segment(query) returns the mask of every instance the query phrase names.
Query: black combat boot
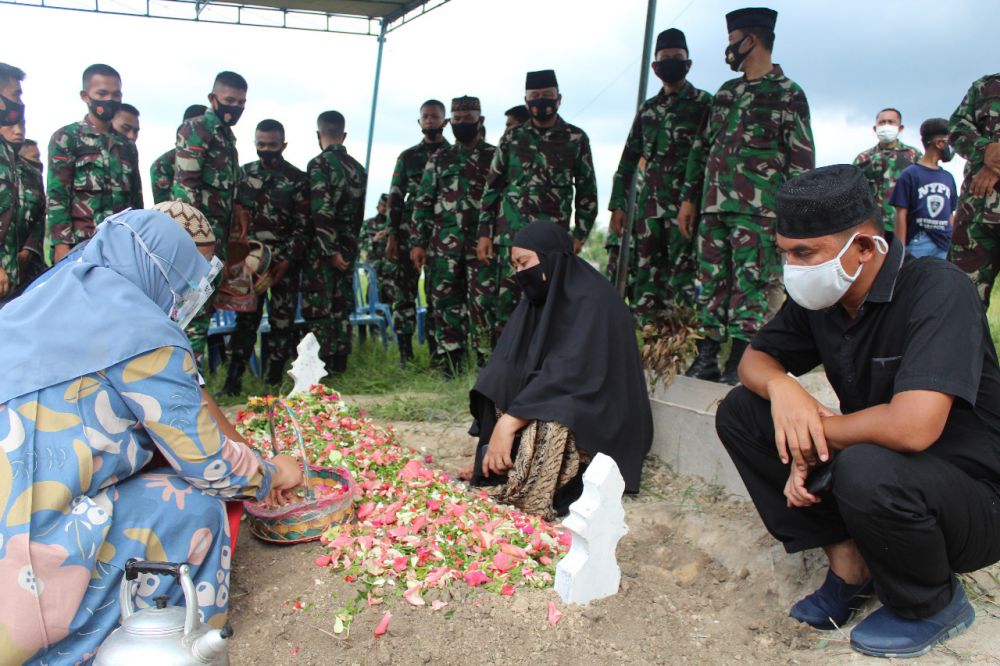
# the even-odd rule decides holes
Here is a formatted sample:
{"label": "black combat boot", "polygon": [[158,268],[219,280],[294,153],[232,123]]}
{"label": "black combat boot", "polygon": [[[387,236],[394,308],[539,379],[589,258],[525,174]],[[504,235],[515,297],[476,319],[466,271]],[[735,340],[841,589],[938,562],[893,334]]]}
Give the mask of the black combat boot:
{"label": "black combat boot", "polygon": [[242,391],[242,379],[245,369],[245,363],[241,360],[232,358],[228,367],[226,379],[222,391],[222,396],[234,396],[239,395]]}
{"label": "black combat boot", "polygon": [[332,358],[332,367],[330,367],[331,374],[336,375],[345,373],[347,369],[348,358],[348,354],[344,353],[337,353]]}
{"label": "black combat boot", "polygon": [[697,341],[698,356],[686,372],[685,376],[709,381],[718,382],[721,376],[718,364],[718,355],[721,344],[708,338]]}
{"label": "black combat boot", "polygon": [[398,338],[398,346],[400,353],[400,367],[406,370],[408,362],[413,360],[414,357],[412,343],[412,339],[406,336]]}
{"label": "black combat boot", "polygon": [[273,358],[269,360],[267,376],[267,384],[270,386],[279,387],[283,384],[285,376],[284,370],[285,362],[284,359]]}
{"label": "black combat boot", "polygon": [[737,339],[733,339],[731,352],[725,364],[721,379],[721,382],[733,386],[737,386],[740,382],[738,371],[739,363],[748,345],[746,341]]}

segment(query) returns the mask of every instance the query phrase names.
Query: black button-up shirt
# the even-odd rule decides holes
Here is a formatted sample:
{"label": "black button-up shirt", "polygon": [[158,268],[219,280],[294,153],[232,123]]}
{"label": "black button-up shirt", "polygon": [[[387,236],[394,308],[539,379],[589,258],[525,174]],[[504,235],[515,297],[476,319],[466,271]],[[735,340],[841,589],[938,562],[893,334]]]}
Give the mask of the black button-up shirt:
{"label": "black button-up shirt", "polygon": [[[975,477],[1000,483],[1000,369],[982,304],[969,278],[948,261],[906,258],[902,245],[895,239],[866,299],[853,319],[840,304],[818,311],[810,311],[788,299],[779,313],[752,339],[751,346],[776,358],[787,371],[799,376],[822,364],[845,414],[890,402],[896,393],[912,390],[938,391],[956,397],[940,441],[931,448]],[[948,451],[939,450],[946,439]]]}

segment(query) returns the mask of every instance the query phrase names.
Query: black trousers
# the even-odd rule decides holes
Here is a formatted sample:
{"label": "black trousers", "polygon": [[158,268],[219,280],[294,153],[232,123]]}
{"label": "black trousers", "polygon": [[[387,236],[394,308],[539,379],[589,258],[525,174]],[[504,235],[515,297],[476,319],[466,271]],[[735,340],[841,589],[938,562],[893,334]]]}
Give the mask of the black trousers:
{"label": "black trousers", "polygon": [[[950,602],[952,572],[971,572],[1000,560],[1000,494],[992,483],[974,478],[947,459],[949,443],[941,440],[919,454],[904,454],[871,444],[854,445],[836,454],[833,461],[833,487],[820,504],[805,508],[788,508],[783,492],[790,470],[777,456],[770,403],[740,385],[729,393],[717,409],[716,430],[738,470],[768,531],[792,553],[853,538],[873,575],[876,593],[883,604],[902,616],[914,619],[934,614]],[[986,433],[968,433],[959,449],[968,451],[969,437],[987,437]]]}

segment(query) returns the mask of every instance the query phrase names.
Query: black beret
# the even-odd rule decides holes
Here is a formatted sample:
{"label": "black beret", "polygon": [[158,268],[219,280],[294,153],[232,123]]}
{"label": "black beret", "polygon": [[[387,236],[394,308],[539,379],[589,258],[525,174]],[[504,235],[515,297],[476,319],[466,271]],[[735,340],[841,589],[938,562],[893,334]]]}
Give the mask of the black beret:
{"label": "black beret", "polygon": [[822,167],[788,180],[779,189],[776,197],[777,233],[788,238],[802,239],[819,237],[844,231],[880,214],[867,181],[859,168],[851,165],[842,164]]}
{"label": "black beret", "polygon": [[743,8],[745,9],[734,10],[726,15],[727,27],[728,32],[749,28],[765,28],[773,31],[775,27],[777,16],[777,12],[767,8]]}
{"label": "black beret", "polygon": [[551,70],[545,70],[530,72],[527,73],[525,86],[526,90],[542,89],[552,87],[558,87],[555,71]]}
{"label": "black beret", "polygon": [[660,33],[657,38],[654,53],[658,52],[663,49],[672,48],[680,48],[687,51],[688,49],[684,33],[680,30],[675,28],[671,28]]}

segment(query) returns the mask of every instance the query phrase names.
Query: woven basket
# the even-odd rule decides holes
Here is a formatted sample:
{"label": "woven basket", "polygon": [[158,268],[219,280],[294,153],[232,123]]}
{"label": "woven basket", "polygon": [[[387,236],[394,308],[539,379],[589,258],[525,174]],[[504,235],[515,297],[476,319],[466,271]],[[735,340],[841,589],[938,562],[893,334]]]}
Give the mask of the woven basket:
{"label": "woven basket", "polygon": [[342,488],[339,492],[315,499],[283,506],[273,509],[262,506],[255,502],[244,502],[247,525],[252,534],[263,541],[286,544],[301,543],[316,540],[331,526],[345,524],[355,521],[354,499],[358,492],[357,486],[349,472],[343,468],[333,468],[310,465],[311,476],[310,484],[315,486],[324,482],[329,486],[331,481],[339,483]]}

